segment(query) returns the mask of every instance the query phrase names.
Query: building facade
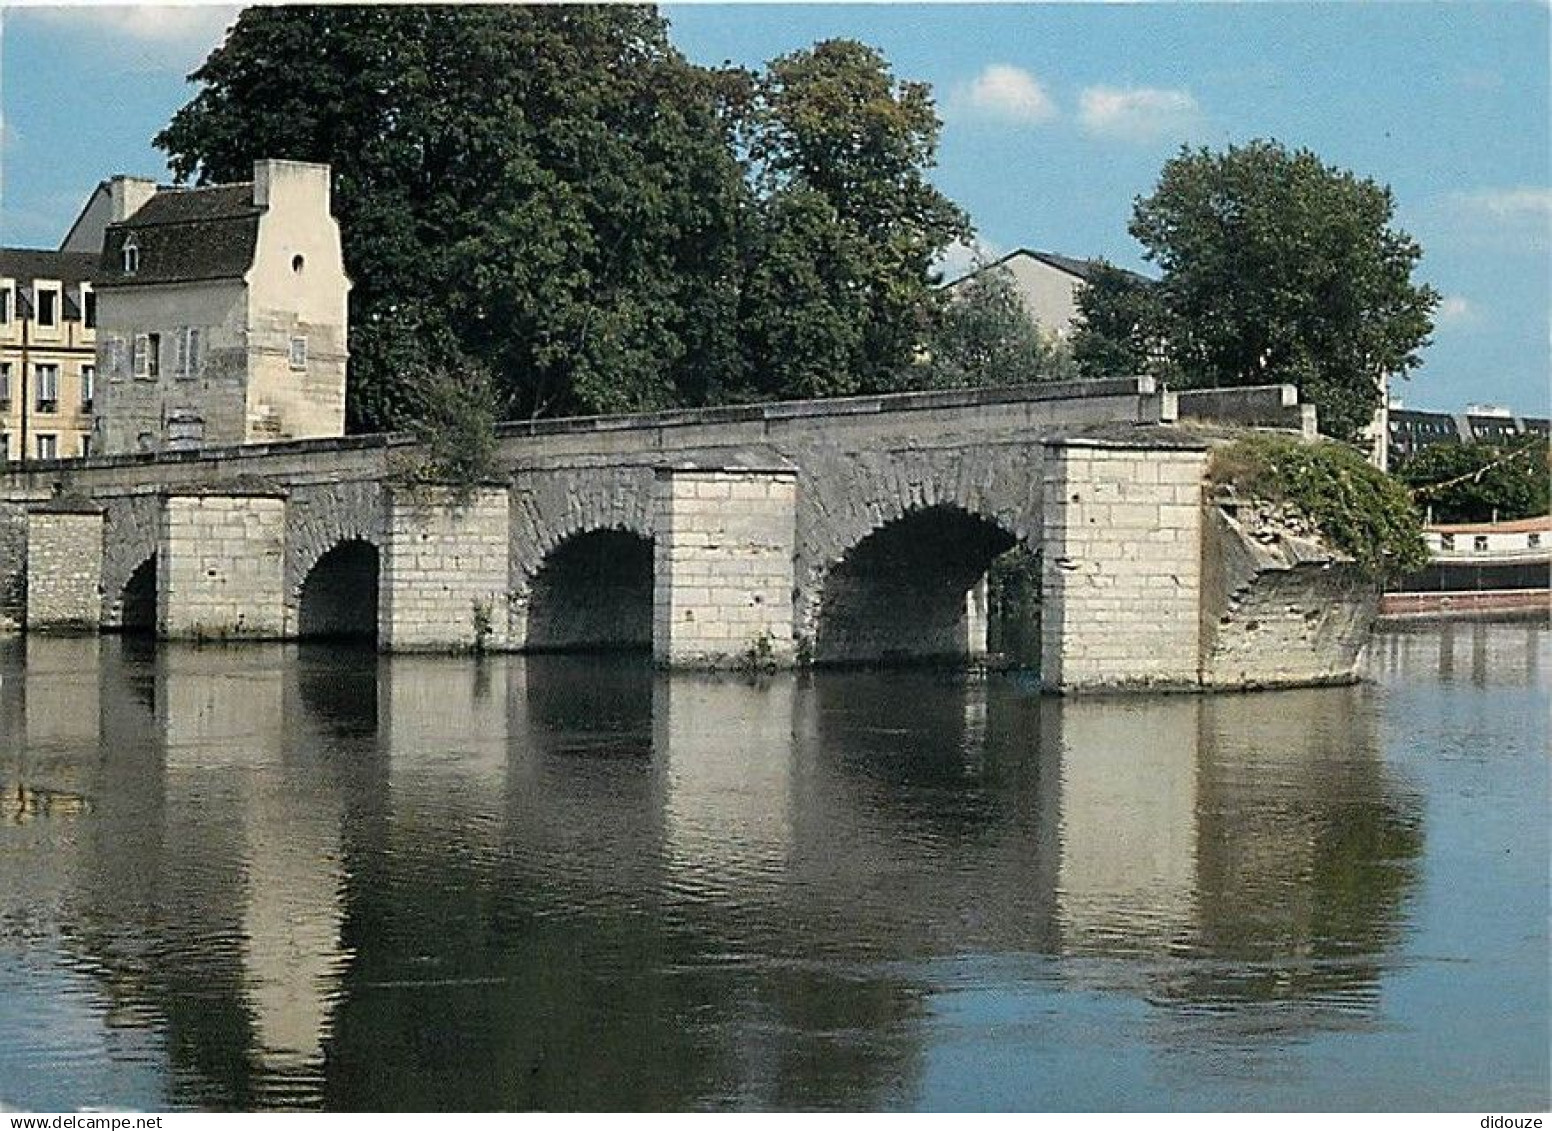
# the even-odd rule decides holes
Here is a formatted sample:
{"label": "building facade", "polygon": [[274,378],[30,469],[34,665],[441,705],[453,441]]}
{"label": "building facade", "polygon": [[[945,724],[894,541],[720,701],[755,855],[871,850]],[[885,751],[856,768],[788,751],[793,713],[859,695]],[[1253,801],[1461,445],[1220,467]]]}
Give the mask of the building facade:
{"label": "building facade", "polygon": [[75,458],[90,454],[96,393],[96,294],[94,284],[98,263],[96,253],[0,248],[0,460]]}
{"label": "building facade", "polygon": [[1546,418],[1519,416],[1508,409],[1490,405],[1471,405],[1462,413],[1442,413],[1408,409],[1392,404],[1388,412],[1388,446],[1391,465],[1396,466],[1417,453],[1435,444],[1487,443],[1501,446],[1513,442],[1524,436],[1536,434],[1547,436],[1552,430],[1552,423]]}
{"label": "building facade", "polygon": [[967,280],[985,271],[999,271],[1006,277],[1026,310],[1039,327],[1049,335],[1060,340],[1067,340],[1076,329],[1080,319],[1078,296],[1098,266],[1097,261],[1078,259],[1055,253],[1020,248],[948,284],[947,289],[950,294]]}
{"label": "building facade", "polygon": [[252,182],[195,188],[162,188],[130,178],[117,178],[97,190],[65,244],[99,244],[96,449],[107,454],[338,436],[344,432],[348,291],[338,226],[331,215],[329,168],[321,165],[270,160],[255,163]]}

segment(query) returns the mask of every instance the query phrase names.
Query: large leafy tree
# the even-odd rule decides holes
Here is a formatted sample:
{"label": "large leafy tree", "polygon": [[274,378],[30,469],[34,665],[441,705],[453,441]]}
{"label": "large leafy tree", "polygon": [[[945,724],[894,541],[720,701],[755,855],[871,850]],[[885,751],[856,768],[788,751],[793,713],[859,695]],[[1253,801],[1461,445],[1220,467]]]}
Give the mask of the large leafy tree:
{"label": "large leafy tree", "polygon": [[1158,292],[1151,281],[1101,260],[1094,268],[1084,286],[1078,292],[1079,327],[1072,344],[1075,363],[1082,374],[1089,377],[1134,376],[1154,371],[1161,352],[1156,336],[1162,321]]}
{"label": "large leafy tree", "polygon": [[693,67],[668,43],[666,23],[652,7],[451,6],[275,7],[248,10],[193,77],[201,89],[157,138],[178,177],[203,183],[245,179],[255,158],[269,156],[330,163],[352,289],[350,422],[353,429],[401,426],[416,416],[415,375],[484,362],[502,415],[634,410],[762,396],[811,396],[887,387],[904,371],[931,301],[929,264],[942,247],[968,230],[963,214],[926,183],[939,125],[925,86],[896,82],[880,55],[844,40],[779,59],[763,74]]}
{"label": "large leafy tree", "polygon": [[245,178],[256,156],[329,162],[352,280],[350,418],[356,428],[403,424],[414,412],[414,393],[406,376],[480,359],[490,363],[501,412],[514,415],[655,407],[677,402],[700,370],[737,353],[730,320],[743,180],[713,76],[688,65],[668,43],[665,22],[653,10],[627,6],[327,7],[250,8],[193,77],[202,89],[157,138],[178,176],[208,183]]}
{"label": "large leafy tree", "polygon": [[1394,201],[1388,188],[1326,164],[1308,150],[1291,151],[1275,141],[1257,141],[1224,151],[1184,150],[1165,165],[1154,195],[1137,201],[1129,229],[1163,276],[1147,296],[1113,289],[1092,291],[1084,303],[1090,324],[1075,347],[1092,375],[1115,363],[1142,364],[1180,388],[1292,383],[1319,409],[1322,431],[1354,441],[1372,419],[1386,376],[1403,375],[1420,363],[1419,350],[1428,343],[1438,294],[1411,278],[1422,251],[1412,237],[1392,226]]}
{"label": "large leafy tree", "polygon": [[827,41],[776,59],[753,81],[739,120],[757,202],[745,251],[744,332],[751,392],[764,395],[819,396],[900,388],[910,380],[912,361],[937,302],[932,264],[949,244],[970,237],[969,218],[926,179],[934,160],[941,126],[927,84],[897,81],[884,58],[870,46],[844,39]]}
{"label": "large leafy tree", "polygon": [[1552,473],[1547,437],[1532,435],[1502,446],[1487,443],[1435,444],[1415,454],[1397,469],[1396,475],[1412,489],[1416,502],[1439,523],[1468,523],[1520,519],[1549,513],[1549,477]]}

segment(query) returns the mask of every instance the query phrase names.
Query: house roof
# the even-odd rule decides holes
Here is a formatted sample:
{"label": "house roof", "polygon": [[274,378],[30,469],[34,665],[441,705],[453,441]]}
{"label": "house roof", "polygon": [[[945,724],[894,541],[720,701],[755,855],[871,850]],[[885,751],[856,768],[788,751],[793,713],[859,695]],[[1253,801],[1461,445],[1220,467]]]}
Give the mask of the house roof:
{"label": "house roof", "polygon": [[24,248],[0,248],[0,275],[22,282],[40,278],[68,283],[92,282],[97,274],[98,258],[95,254]]}
{"label": "house roof", "polygon": [[98,257],[94,254],[23,248],[0,248],[0,275],[16,281],[17,311],[20,316],[31,318],[34,311],[34,282],[37,278],[64,283],[62,318],[67,321],[78,321],[82,317],[78,299],[78,284],[85,282],[96,284],[98,271]]}
{"label": "house roof", "polygon": [[1552,532],[1552,516],[1543,515],[1529,518],[1491,523],[1459,524],[1438,524],[1428,525],[1425,529],[1431,532],[1445,534],[1492,534]]}
{"label": "house roof", "polygon": [[[257,242],[258,221],[264,209],[254,204],[251,182],[198,188],[162,188],[128,219],[107,226],[99,271],[99,286],[129,286],[242,277],[251,266]],[[139,249],[138,269],[133,275],[123,272],[123,249],[132,237]]]}
{"label": "house roof", "polygon": [[[1018,248],[992,262],[968,272],[947,285],[952,287],[984,271],[1003,266],[1020,257],[1030,258],[1087,283],[1104,261],[1096,259],[1079,259],[1057,253],[1023,248]],[[1149,283],[1154,281],[1142,275],[1123,268],[1114,268],[1136,280]]]}

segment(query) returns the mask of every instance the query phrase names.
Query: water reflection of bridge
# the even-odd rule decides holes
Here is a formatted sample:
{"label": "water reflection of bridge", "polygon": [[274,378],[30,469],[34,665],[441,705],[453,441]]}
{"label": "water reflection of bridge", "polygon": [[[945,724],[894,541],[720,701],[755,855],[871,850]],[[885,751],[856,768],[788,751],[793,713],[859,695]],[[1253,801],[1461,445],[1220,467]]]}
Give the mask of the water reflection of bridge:
{"label": "water reflection of bridge", "polygon": [[165,1024],[178,1102],[256,1107],[297,1095],[339,1107],[688,1107],[714,1095],[769,1108],[849,1103],[870,1088],[874,1107],[908,1103],[922,1066],[922,1024],[935,988],[926,966],[972,954],[1146,958],[1139,981],[1114,986],[1094,964],[1061,964],[1063,975],[1146,997],[1166,1019],[1203,1002],[1227,1012],[1297,1002],[1296,1023],[1316,1028],[1371,1007],[1385,951],[1394,945],[1421,841],[1418,803],[1386,770],[1365,689],[1321,689],[1266,697],[1160,698],[1124,702],[1040,700],[1009,683],[863,674],[761,683],[656,677],[644,667],[561,658],[462,660],[273,648],[133,651],[132,641],[31,639],[11,651],[0,709],[28,735],[22,763],[0,766],[6,784],[76,793],[92,805],[47,863],[58,904],[71,910],[71,945],[104,976],[116,1000]]}

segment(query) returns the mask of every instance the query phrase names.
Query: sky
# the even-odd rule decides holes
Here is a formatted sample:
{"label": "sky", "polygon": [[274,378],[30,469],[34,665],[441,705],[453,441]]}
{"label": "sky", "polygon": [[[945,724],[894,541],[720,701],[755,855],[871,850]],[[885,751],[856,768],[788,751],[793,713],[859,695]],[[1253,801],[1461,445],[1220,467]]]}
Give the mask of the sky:
{"label": "sky", "polygon": [[[1549,72],[1552,8],[1543,3],[1491,2],[1384,3],[668,5],[672,39],[693,61],[755,65],[826,38],[850,36],[882,49],[898,77],[931,83],[944,124],[934,181],[971,214],[983,255],[1028,247],[1150,270],[1126,229],[1134,200],[1155,188],[1160,167],[1183,145],[1214,148],[1268,136],[1393,188],[1397,223],[1425,249],[1416,275],[1443,294],[1425,364],[1395,390],[1408,406],[1458,412],[1469,403],[1497,403],[1531,415],[1548,415],[1552,365],[1552,82]],[[55,247],[94,184],[116,171],[167,178],[165,160],[149,140],[196,90],[184,78],[220,39],[235,7],[37,7],[0,0],[0,241],[9,246]]]}

